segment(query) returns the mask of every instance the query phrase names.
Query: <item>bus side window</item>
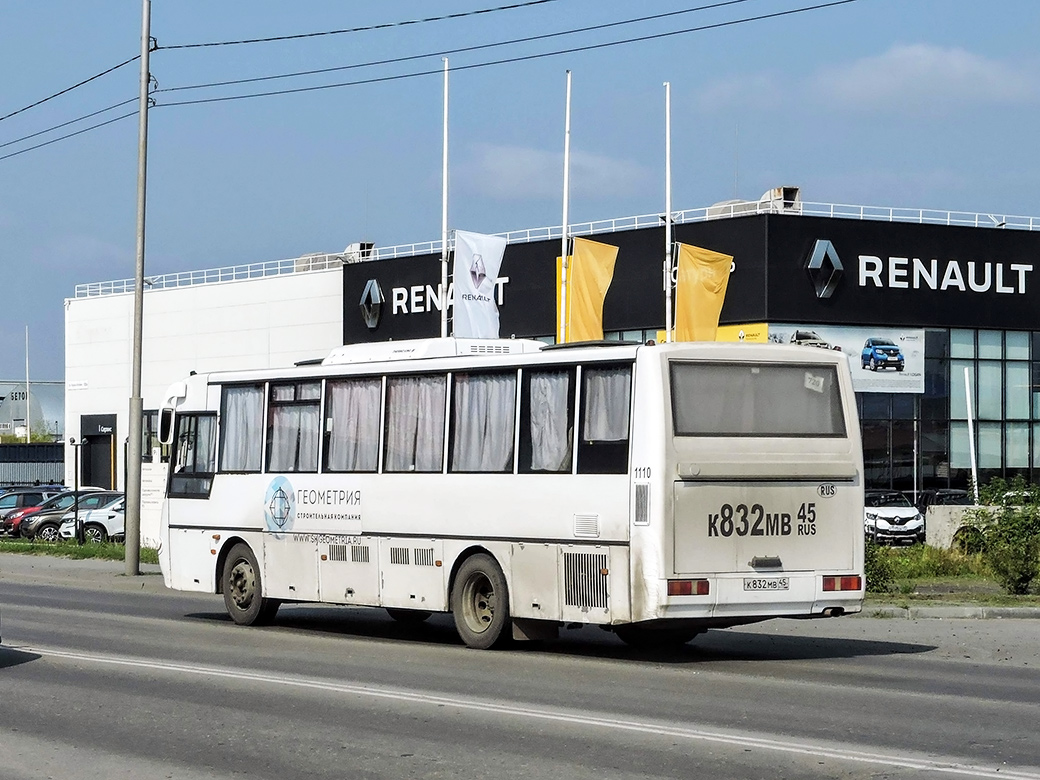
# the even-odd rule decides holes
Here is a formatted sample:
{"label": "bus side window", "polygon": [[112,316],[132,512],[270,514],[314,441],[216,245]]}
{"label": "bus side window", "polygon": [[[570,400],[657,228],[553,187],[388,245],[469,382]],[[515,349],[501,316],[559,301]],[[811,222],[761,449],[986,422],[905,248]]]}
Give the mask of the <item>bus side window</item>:
{"label": "bus side window", "polygon": [[319,403],[321,386],[319,380],[272,385],[270,389],[270,405],[268,414],[267,473],[317,473],[319,438]]}
{"label": "bus side window", "polygon": [[260,471],[263,442],[263,385],[227,386],[223,387],[219,439],[219,467],[221,472],[250,472],[255,473]]}
{"label": "bus side window", "polygon": [[475,472],[512,473],[513,467],[516,390],[516,371],[506,373],[458,373],[453,375],[450,462],[449,470],[453,472]]}
{"label": "bus side window", "polygon": [[446,378],[444,374],[429,376],[394,376],[387,379],[384,458],[384,472],[441,472],[443,460]]}
{"label": "bus side window", "polygon": [[376,472],[378,464],[381,399],[381,378],[360,378],[337,381],[329,380],[326,384],[324,471],[329,472]]}
{"label": "bus side window", "polygon": [[190,498],[208,498],[215,469],[216,415],[209,414],[179,414],[176,419],[174,442],[174,461],[169,484],[169,495]]}
{"label": "bus side window", "polygon": [[631,392],[631,365],[586,367],[582,369],[581,420],[577,462],[577,473],[597,474],[627,473],[628,467]]}
{"label": "bus side window", "polygon": [[525,369],[523,373],[523,385],[520,414],[519,473],[572,473],[575,372],[573,368],[553,368],[549,369]]}

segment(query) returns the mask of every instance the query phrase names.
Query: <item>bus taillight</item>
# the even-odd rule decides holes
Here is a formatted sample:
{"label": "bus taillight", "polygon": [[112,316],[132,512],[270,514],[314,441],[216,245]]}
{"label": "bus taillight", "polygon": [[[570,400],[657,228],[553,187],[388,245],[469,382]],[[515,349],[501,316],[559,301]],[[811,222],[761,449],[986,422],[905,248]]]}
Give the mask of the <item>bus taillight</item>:
{"label": "bus taillight", "polygon": [[698,579],[694,580],[668,580],[667,585],[667,592],[669,596],[675,596],[708,595],[710,591],[709,581],[706,579]]}
{"label": "bus taillight", "polygon": [[823,576],[823,591],[857,591],[861,589],[862,585],[862,578],[858,575],[849,576]]}

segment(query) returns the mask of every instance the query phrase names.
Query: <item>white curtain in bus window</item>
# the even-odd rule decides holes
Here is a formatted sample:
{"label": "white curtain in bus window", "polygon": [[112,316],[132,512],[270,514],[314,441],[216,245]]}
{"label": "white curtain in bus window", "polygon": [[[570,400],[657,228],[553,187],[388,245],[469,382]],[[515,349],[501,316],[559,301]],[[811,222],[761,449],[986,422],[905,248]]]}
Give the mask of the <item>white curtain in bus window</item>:
{"label": "white curtain in bus window", "polygon": [[440,472],[443,457],[445,396],[446,380],[444,376],[396,377],[387,379],[387,412],[385,450],[385,470],[389,472]]}
{"label": "white curtain in bus window", "polygon": [[320,384],[316,382],[282,386],[272,386],[271,414],[271,426],[267,472],[317,472],[319,428],[319,408]]}
{"label": "white curtain in bus window", "polygon": [[631,369],[627,367],[588,368],[583,368],[583,405],[584,409],[582,435],[583,441],[620,441],[629,439],[629,414],[631,383]]}
{"label": "white curtain in bus window", "polygon": [[676,436],[845,436],[845,426],[836,368],[832,365],[806,365],[711,363],[673,363],[671,367],[673,422]]}
{"label": "white curtain in bus window", "polygon": [[529,419],[531,444],[531,470],[554,472],[571,471],[572,445],[568,413],[570,394],[570,371],[565,371],[531,373],[528,392],[530,411]]}
{"label": "white curtain in bus window", "polygon": [[453,440],[451,470],[458,472],[512,472],[513,456],[516,383],[516,373],[504,374],[457,374],[454,378],[453,409]]}
{"label": "white curtain in bus window", "polygon": [[243,387],[225,387],[223,393],[223,404],[220,431],[220,471],[258,472],[260,470],[263,441],[263,386],[245,386]]}
{"label": "white curtain in bus window", "polygon": [[327,440],[326,451],[326,470],[341,472],[373,472],[377,470],[378,457],[381,380],[377,378],[327,382],[326,393],[328,407],[326,425]]}

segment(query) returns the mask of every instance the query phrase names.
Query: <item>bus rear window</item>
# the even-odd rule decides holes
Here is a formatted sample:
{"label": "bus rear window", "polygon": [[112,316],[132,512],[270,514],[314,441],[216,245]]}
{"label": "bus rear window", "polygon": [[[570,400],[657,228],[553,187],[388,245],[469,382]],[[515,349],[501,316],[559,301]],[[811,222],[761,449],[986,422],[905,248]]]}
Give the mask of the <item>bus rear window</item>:
{"label": "bus rear window", "polygon": [[832,365],[699,362],[672,362],[670,368],[674,434],[680,436],[757,437],[845,437],[846,430],[836,367]]}

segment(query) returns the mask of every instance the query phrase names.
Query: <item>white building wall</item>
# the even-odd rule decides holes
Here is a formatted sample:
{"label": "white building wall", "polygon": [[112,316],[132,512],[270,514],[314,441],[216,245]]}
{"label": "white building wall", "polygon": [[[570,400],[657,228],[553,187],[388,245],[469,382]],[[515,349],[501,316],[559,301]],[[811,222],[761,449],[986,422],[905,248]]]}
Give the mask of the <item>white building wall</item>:
{"label": "white building wall", "polygon": [[[142,354],[142,397],[145,410],[157,409],[168,386],[194,371],[200,373],[216,370],[289,366],[301,360],[321,358],[343,342],[342,268],[337,268],[178,288],[145,290]],[[124,448],[129,428],[129,402],[132,366],[133,293],[68,299],[65,304],[66,375],[65,436],[79,439],[82,414],[115,414],[117,419],[116,468],[118,487],[123,489]],[[73,475],[73,449],[66,447],[66,475]],[[142,538],[149,538],[142,515]]]}

